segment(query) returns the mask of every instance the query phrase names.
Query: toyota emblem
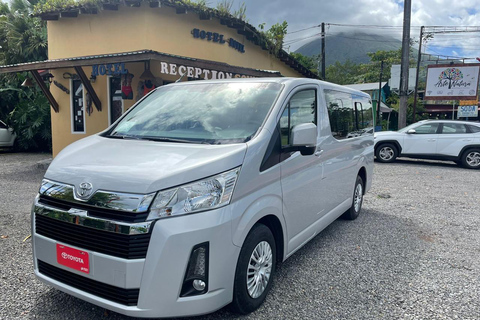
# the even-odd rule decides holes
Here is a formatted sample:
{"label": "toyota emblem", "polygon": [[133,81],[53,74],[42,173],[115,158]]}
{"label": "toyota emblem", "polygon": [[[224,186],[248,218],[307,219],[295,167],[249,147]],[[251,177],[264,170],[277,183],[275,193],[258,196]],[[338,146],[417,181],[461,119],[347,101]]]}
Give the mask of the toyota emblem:
{"label": "toyota emblem", "polygon": [[93,187],[91,183],[87,182],[81,182],[79,186],[79,191],[78,189],[77,193],[79,197],[84,199],[89,197],[92,193]]}

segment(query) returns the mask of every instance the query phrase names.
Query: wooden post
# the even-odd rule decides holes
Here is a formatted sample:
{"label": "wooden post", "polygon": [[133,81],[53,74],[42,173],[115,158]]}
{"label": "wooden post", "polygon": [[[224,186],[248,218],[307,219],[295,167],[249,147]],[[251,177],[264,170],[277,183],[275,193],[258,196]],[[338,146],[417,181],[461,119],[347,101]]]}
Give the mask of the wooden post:
{"label": "wooden post", "polygon": [[37,70],[31,70],[30,72],[37,83],[48,100],[51,106],[57,114],[59,111],[59,106],[55,99],[48,88],[46,86],[43,80],[39,74]]}
{"label": "wooden post", "polygon": [[84,72],[82,67],[80,66],[75,66],[74,68],[76,72],[80,78],[85,88],[90,95],[98,111],[102,111],[102,109],[101,102],[93,88],[89,80]]}

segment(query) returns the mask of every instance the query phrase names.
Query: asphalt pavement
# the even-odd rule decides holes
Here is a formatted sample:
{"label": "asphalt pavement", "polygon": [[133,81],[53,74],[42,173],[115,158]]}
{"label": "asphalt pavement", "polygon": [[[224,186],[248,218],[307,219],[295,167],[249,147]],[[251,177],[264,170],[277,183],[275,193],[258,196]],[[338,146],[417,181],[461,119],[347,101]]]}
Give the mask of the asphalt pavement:
{"label": "asphalt pavement", "polygon": [[[376,163],[372,190],[366,195],[361,216],[355,221],[337,220],[291,257],[278,267],[272,290],[265,303],[260,309],[248,316],[235,315],[225,308],[209,315],[195,317],[196,320],[215,319],[480,319],[480,171],[467,170],[448,162],[430,161],[400,160],[392,164]],[[30,232],[30,209],[45,170],[36,163],[51,157],[47,154],[0,153],[0,319],[133,319],[90,304],[44,285],[34,277],[30,238],[26,239]]]}

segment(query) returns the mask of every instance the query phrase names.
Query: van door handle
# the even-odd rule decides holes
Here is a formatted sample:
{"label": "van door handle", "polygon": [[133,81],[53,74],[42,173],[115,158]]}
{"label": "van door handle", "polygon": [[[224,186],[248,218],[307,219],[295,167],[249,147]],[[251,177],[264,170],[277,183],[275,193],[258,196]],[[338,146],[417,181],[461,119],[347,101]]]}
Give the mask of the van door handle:
{"label": "van door handle", "polygon": [[325,151],[323,150],[318,150],[320,151],[317,151],[313,154],[318,157]]}
{"label": "van door handle", "polygon": [[469,142],[473,140],[471,139],[463,139],[463,141]]}
{"label": "van door handle", "polygon": [[434,142],[437,140],[435,139],[429,139],[426,141],[430,142]]}

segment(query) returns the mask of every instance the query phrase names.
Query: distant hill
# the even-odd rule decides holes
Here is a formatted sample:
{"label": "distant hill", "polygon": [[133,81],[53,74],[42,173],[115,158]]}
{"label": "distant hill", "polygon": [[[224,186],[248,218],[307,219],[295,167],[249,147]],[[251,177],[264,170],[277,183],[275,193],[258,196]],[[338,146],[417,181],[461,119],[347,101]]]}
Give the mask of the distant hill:
{"label": "distant hill", "polygon": [[[374,34],[370,34],[358,32],[352,33],[340,33],[332,35],[327,35],[325,48],[326,64],[328,66],[335,63],[337,61],[343,63],[349,60],[355,63],[368,63],[370,60],[366,53],[372,52],[376,52],[380,50],[388,51],[400,49],[402,45],[401,41],[390,36]],[[321,39],[316,39],[299,48],[295,52],[308,56],[319,55],[321,48]]]}

